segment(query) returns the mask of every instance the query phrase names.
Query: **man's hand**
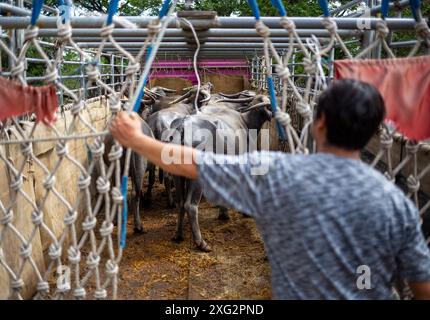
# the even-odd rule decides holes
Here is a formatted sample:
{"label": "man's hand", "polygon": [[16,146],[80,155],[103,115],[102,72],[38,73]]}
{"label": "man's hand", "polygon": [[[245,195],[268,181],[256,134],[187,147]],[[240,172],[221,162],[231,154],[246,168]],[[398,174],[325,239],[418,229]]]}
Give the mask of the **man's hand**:
{"label": "man's hand", "polygon": [[120,112],[112,121],[109,128],[113,137],[123,146],[133,148],[138,140],[143,135],[141,127],[141,121],[139,117],[136,113],[127,114],[126,112]]}

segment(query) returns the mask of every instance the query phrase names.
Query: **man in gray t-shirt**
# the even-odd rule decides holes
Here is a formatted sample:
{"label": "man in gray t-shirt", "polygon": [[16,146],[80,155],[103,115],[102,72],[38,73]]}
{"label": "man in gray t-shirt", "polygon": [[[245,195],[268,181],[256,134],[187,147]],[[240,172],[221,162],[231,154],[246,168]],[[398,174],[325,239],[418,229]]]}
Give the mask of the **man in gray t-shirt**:
{"label": "man in gray t-shirt", "polygon": [[[237,209],[254,217],[263,237],[272,270],[272,286],[275,299],[393,299],[392,287],[396,279],[406,279],[417,299],[430,299],[430,253],[420,228],[418,210],[407,197],[381,174],[359,160],[360,152],[376,131],[385,115],[384,103],[376,89],[367,84],[350,80],[337,81],[321,95],[317,106],[312,132],[317,145],[318,153],[314,155],[293,155],[277,152],[256,152],[237,156],[217,155],[181,146],[170,147],[171,151],[193,159],[192,163],[167,164],[162,161],[163,150],[166,145],[143,135],[140,130],[140,124],[135,115],[120,114],[111,126],[112,133],[119,142],[133,149],[155,164],[174,174],[198,180],[203,188],[205,197],[213,203]],[[255,169],[264,164],[268,169],[266,174],[255,174]]]}

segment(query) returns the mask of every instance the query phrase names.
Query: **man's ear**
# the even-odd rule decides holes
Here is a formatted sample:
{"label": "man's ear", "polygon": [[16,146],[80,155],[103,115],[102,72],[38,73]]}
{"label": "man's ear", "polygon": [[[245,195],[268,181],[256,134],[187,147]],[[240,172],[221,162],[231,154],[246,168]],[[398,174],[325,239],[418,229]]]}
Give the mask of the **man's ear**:
{"label": "man's ear", "polygon": [[322,115],[314,119],[313,125],[312,128],[312,133],[315,140],[317,144],[317,148],[322,146],[325,142],[326,138],[326,119],[324,114],[322,114]]}
{"label": "man's ear", "polygon": [[321,132],[325,131],[326,127],[326,119],[324,114],[322,114],[322,115],[314,120],[314,128],[316,131]]}

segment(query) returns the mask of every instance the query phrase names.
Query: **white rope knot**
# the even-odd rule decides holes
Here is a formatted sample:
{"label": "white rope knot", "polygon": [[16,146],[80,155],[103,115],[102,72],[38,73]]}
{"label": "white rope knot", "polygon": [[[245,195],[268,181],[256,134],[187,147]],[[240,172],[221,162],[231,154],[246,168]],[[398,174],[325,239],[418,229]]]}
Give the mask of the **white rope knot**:
{"label": "white rope knot", "polygon": [[112,147],[108,155],[108,158],[110,162],[113,162],[121,159],[123,153],[123,149],[119,144],[112,146]]}
{"label": "white rope knot", "polygon": [[20,249],[19,255],[20,255],[24,260],[29,258],[31,256],[32,252],[32,248],[31,244],[23,244]]}
{"label": "white rope knot", "polygon": [[83,175],[79,177],[78,182],[78,186],[80,190],[83,190],[89,187],[91,182],[91,177],[89,176],[85,176]]}
{"label": "white rope knot", "polygon": [[112,22],[112,24],[108,25],[102,27],[100,34],[101,38],[107,38],[112,35],[113,32],[115,28],[115,26]]}
{"label": "white rope knot", "polygon": [[58,25],[58,31],[57,38],[60,43],[65,43],[69,42],[72,36],[72,29],[69,23],[63,24],[62,23]]}
{"label": "white rope knot", "polygon": [[45,281],[41,281],[37,283],[37,291],[39,292],[48,293],[49,291],[49,283]]}
{"label": "white rope knot", "polygon": [[110,189],[110,182],[106,179],[103,177],[101,176],[97,178],[96,185],[97,190],[100,194],[104,194],[108,192]]}
{"label": "white rope knot", "polygon": [[58,77],[58,69],[53,65],[47,67],[46,72],[44,78],[45,82],[50,83],[52,83],[56,81]]}
{"label": "white rope knot", "polygon": [[36,210],[32,212],[31,217],[32,223],[36,226],[40,226],[43,222],[43,212],[39,210]]}
{"label": "white rope knot", "polygon": [[296,151],[298,154],[302,154],[307,155],[309,154],[309,149],[303,146],[299,146]]}
{"label": "white rope knot", "polygon": [[420,145],[420,144],[410,141],[409,139],[406,144],[406,151],[411,154],[415,154],[419,151]]}
{"label": "white rope knot", "polygon": [[332,36],[336,35],[338,29],[337,25],[335,21],[329,17],[325,17],[322,21],[323,26],[325,27],[328,32],[329,32],[330,36]]}
{"label": "white rope knot", "polygon": [[77,247],[71,246],[68,249],[68,260],[71,264],[78,265],[81,260],[81,253]]}
{"label": "white rope knot", "polygon": [[120,101],[116,95],[111,95],[109,98],[109,107],[112,113],[119,113],[117,112],[121,111],[121,105]]}
{"label": "white rope knot", "polygon": [[65,284],[60,281],[57,282],[56,292],[60,294],[63,294],[69,291],[70,291],[70,286]]}
{"label": "white rope knot", "polygon": [[275,67],[276,72],[281,79],[285,81],[289,78],[290,78],[291,74],[289,69],[287,68],[289,67],[285,67],[282,65],[277,64]]}
{"label": "white rope knot", "polygon": [[32,153],[32,144],[29,142],[25,142],[20,144],[21,153],[26,157],[30,157]]}
{"label": "white rope knot", "polygon": [[97,221],[98,220],[94,217],[90,217],[88,216],[82,224],[83,231],[89,231],[93,230],[96,225]]}
{"label": "white rope knot", "polygon": [[415,28],[415,29],[417,33],[422,39],[426,39],[430,41],[430,29],[427,24],[425,20],[424,19],[419,22],[416,23]]}
{"label": "white rope knot", "polygon": [[111,260],[108,260],[106,263],[106,274],[110,277],[115,277],[118,273],[119,269],[118,264]]}
{"label": "white rope knot", "polygon": [[51,259],[52,260],[56,260],[61,258],[62,250],[61,246],[56,245],[58,244],[52,243],[49,248],[48,253],[48,254]]}
{"label": "white rope knot", "polygon": [[66,216],[65,216],[64,220],[65,226],[70,226],[74,224],[76,222],[78,214],[77,211],[73,210],[70,210]]}
{"label": "white rope knot", "polygon": [[37,38],[38,36],[39,28],[36,26],[31,26],[25,30],[24,35],[24,41],[26,42],[31,41]]}
{"label": "white rope knot", "polygon": [[290,32],[294,31],[296,28],[295,22],[291,19],[285,16],[283,17],[281,17],[280,23],[282,27]]}
{"label": "white rope knot", "polygon": [[91,152],[95,158],[101,157],[104,153],[104,144],[100,139],[96,139],[92,145],[90,147]]}
{"label": "white rope knot", "polygon": [[262,38],[266,38],[265,39],[270,37],[270,29],[260,20],[258,21],[257,21],[255,25],[256,31]]}
{"label": "white rope knot", "polygon": [[104,221],[100,229],[100,233],[102,237],[107,237],[111,235],[113,231],[114,227],[113,223],[109,223],[106,221]]}
{"label": "white rope knot", "polygon": [[126,67],[125,72],[126,76],[131,76],[139,71],[141,67],[140,63],[139,63],[135,61],[131,61],[129,65]]}
{"label": "white rope knot", "polygon": [[111,192],[112,196],[113,203],[116,204],[122,204],[123,200],[123,197],[121,192],[119,188],[115,187],[113,187]]}
{"label": "white rope knot", "polygon": [[414,193],[418,192],[420,188],[420,182],[415,176],[411,175],[407,178],[407,185],[409,192]]}
{"label": "white rope knot", "polygon": [[13,191],[17,192],[22,186],[23,184],[23,178],[21,174],[19,174],[14,181],[11,182],[10,187]]}
{"label": "white rope knot", "polygon": [[90,252],[87,258],[86,264],[87,264],[90,269],[93,269],[97,267],[100,261],[100,257],[97,253],[91,252]]}
{"label": "white rope knot", "polygon": [[395,182],[395,177],[392,176],[389,172],[385,172],[384,175],[386,178],[388,180],[393,183]]}
{"label": "white rope knot", "polygon": [[291,124],[291,118],[289,114],[278,109],[275,114],[275,117],[278,122],[285,127],[289,127]]}
{"label": "white rope knot", "polygon": [[25,67],[23,61],[19,61],[18,63],[11,68],[11,77],[15,77],[14,78],[18,77],[18,76],[23,74],[25,70]]}
{"label": "white rope knot", "polygon": [[56,177],[54,175],[50,174],[47,178],[42,184],[45,189],[50,190],[54,187],[56,181]]}
{"label": "white rope knot", "polygon": [[82,110],[84,106],[84,102],[80,100],[74,102],[71,108],[71,112],[73,116],[74,116],[78,115],[81,110]]}
{"label": "white rope knot", "polygon": [[386,132],[383,132],[380,137],[380,141],[381,145],[382,148],[387,150],[391,148],[393,144],[393,139],[391,135]]}
{"label": "white rope knot", "polygon": [[97,80],[100,76],[100,72],[97,67],[98,66],[92,65],[94,64],[90,64],[85,67],[87,75],[90,81],[91,80]]}
{"label": "white rope knot", "polygon": [[387,25],[386,21],[381,20],[377,22],[376,27],[376,33],[378,38],[383,39],[387,37],[390,31]]}
{"label": "white rope knot", "polygon": [[8,224],[12,222],[14,215],[13,211],[9,209],[0,220],[0,224],[3,225],[7,226]]}
{"label": "white rope knot", "polygon": [[309,75],[315,74],[316,72],[316,65],[311,59],[305,58],[303,60],[305,72]]}
{"label": "white rope knot", "polygon": [[312,112],[309,104],[303,101],[299,101],[296,106],[296,108],[298,112],[302,117],[306,119],[310,119],[312,116]]}
{"label": "white rope knot", "polygon": [[56,151],[57,156],[61,158],[68,154],[68,150],[67,146],[64,141],[59,141],[56,145],[55,149]]}
{"label": "white rope knot", "polygon": [[107,296],[107,291],[104,289],[98,289],[96,290],[94,295],[96,299],[105,299]]}
{"label": "white rope knot", "polygon": [[157,19],[152,21],[148,24],[148,33],[149,37],[154,37],[159,33],[162,26],[161,25],[160,21]]}
{"label": "white rope knot", "polygon": [[73,292],[74,297],[78,299],[81,299],[85,298],[86,294],[86,290],[84,288],[80,287],[79,288],[75,288]]}
{"label": "white rope knot", "polygon": [[12,289],[18,291],[22,289],[24,285],[24,281],[20,278],[18,279],[13,279],[10,284]]}

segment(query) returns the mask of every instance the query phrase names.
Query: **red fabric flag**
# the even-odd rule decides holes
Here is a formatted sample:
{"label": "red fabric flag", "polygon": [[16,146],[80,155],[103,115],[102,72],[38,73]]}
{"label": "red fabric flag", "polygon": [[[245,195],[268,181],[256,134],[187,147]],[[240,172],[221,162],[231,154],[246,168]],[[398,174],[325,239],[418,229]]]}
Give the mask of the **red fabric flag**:
{"label": "red fabric flag", "polygon": [[410,139],[419,140],[430,138],[430,56],[425,56],[421,57],[388,59],[380,60],[340,60],[334,62],[335,72],[335,79],[353,79],[362,81],[373,85],[379,90],[385,101],[387,112],[387,119],[392,120],[396,125],[398,131],[402,133]]}
{"label": "red fabric flag", "polygon": [[34,112],[36,115],[37,122],[41,121],[46,124],[50,124],[56,121],[56,113],[58,106],[58,101],[56,93],[56,89],[54,85],[40,86],[24,86],[17,82],[1,77],[0,78],[0,120],[3,120],[12,116],[16,116]]}

